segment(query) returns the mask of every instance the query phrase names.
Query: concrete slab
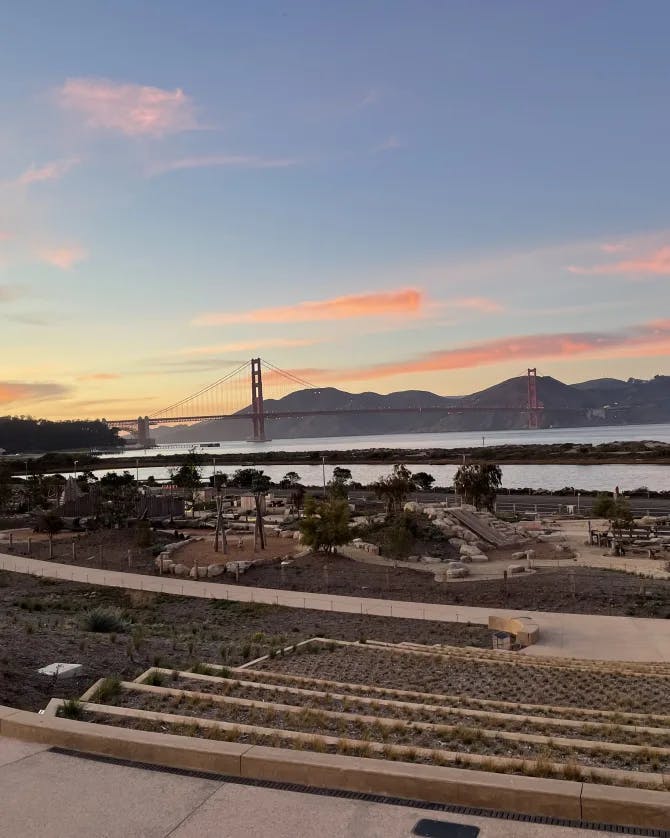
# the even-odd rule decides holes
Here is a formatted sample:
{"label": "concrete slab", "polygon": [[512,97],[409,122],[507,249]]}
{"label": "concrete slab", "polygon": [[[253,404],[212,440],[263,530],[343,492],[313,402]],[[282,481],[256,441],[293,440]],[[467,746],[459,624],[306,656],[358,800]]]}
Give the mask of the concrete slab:
{"label": "concrete slab", "polygon": [[47,745],[0,737],[0,767],[15,762],[42,751],[48,750],[49,746]]}
{"label": "concrete slab", "polygon": [[95,761],[45,751],[0,768],[0,798],[3,802],[0,820],[0,838],[26,838],[38,835],[42,838],[129,838],[164,838],[220,786],[217,782]]}

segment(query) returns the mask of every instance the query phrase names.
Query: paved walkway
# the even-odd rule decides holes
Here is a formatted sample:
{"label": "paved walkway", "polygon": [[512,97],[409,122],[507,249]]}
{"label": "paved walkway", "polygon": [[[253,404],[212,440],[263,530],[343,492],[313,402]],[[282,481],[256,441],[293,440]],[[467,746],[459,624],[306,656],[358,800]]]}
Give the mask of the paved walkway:
{"label": "paved walkway", "polygon": [[465,622],[487,625],[489,615],[530,616],[540,627],[540,643],[526,650],[527,654],[628,661],[670,661],[670,620],[663,620],[617,616],[581,615],[546,612],[521,611],[328,595],[184,580],[168,576],[152,576],[62,564],[0,553],[0,569],[52,578],[114,587],[204,598],[254,602],[326,611],[450,622]]}
{"label": "paved walkway", "polygon": [[609,833],[499,819],[459,815],[416,808],[259,787],[118,764],[56,753],[44,746],[0,737],[0,838],[123,838],[248,838],[253,835],[280,838],[410,838],[418,821],[425,818],[479,828],[479,838],[604,838]]}

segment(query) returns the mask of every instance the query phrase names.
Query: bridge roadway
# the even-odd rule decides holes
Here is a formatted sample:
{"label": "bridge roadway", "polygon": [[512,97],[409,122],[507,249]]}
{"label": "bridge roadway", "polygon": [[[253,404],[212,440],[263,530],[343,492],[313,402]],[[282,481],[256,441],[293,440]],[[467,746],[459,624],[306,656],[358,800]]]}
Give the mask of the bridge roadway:
{"label": "bridge roadway", "polygon": [[324,611],[448,622],[467,622],[487,626],[489,615],[527,616],[536,621],[540,628],[540,643],[524,651],[528,654],[603,660],[670,662],[670,620],[643,618],[508,610],[355,597],[260,588],[174,578],[169,576],[153,576],[69,565],[0,553],[0,568],[9,571],[89,584],[211,599],[226,599]]}

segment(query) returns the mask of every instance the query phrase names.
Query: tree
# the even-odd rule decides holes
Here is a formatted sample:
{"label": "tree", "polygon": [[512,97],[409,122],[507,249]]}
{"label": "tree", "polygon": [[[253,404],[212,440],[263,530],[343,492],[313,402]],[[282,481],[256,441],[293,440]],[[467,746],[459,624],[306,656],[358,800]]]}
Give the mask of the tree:
{"label": "tree", "polygon": [[394,464],[392,473],[386,477],[382,477],[371,485],[377,496],[385,501],[388,515],[396,514],[402,511],[406,497],[414,488],[414,483],[411,472],[403,464]]}
{"label": "tree", "polygon": [[100,478],[99,483],[101,498],[106,509],[108,523],[115,524],[121,524],[129,517],[133,516],[136,511],[136,504],[138,497],[138,488],[134,477],[130,472],[125,471],[121,474],[109,472]]}
{"label": "tree", "polygon": [[289,489],[300,482],[300,476],[297,472],[293,471],[288,471],[284,476],[280,482],[280,486],[285,489]]}
{"label": "tree", "polygon": [[332,479],[328,482],[328,491],[331,497],[343,499],[347,500],[349,487],[351,483],[351,473],[350,469],[336,466],[333,471]]}
{"label": "tree", "polygon": [[49,542],[49,559],[53,559],[53,537],[63,529],[64,523],[62,518],[53,512],[47,512],[39,517],[37,527],[39,531],[48,533]]}
{"label": "tree", "polygon": [[271,482],[269,476],[265,475],[262,470],[251,468],[243,468],[234,472],[232,480],[233,484],[240,488],[255,491],[255,487],[260,486],[264,486],[264,491],[267,491]]}
{"label": "tree", "polygon": [[309,496],[305,504],[305,516],[300,522],[300,529],[303,542],[317,552],[322,551],[330,554],[336,546],[347,543],[350,539],[349,524],[349,506],[345,499],[334,498],[318,501]]}
{"label": "tree", "polygon": [[633,518],[630,505],[627,499],[619,496],[613,497],[607,494],[599,494],[594,501],[592,508],[592,514],[596,517],[600,517],[608,519],[611,527],[615,535],[620,535],[622,529],[631,525]]}
{"label": "tree", "polygon": [[478,509],[484,506],[489,510],[493,509],[497,492],[502,482],[502,472],[499,466],[491,464],[472,464],[460,466],[454,477],[454,487],[457,493],[461,495],[466,503],[470,503]]}
{"label": "tree", "polygon": [[413,480],[416,485],[421,491],[428,492],[432,490],[435,479],[431,474],[424,472],[418,472],[413,475]]}
{"label": "tree", "polygon": [[12,485],[12,470],[8,466],[4,465],[0,467],[0,512],[4,513],[8,508],[12,499],[13,494]]}
{"label": "tree", "polygon": [[299,518],[300,516],[300,511],[305,495],[305,488],[302,484],[298,483],[292,486],[290,498],[291,504],[296,510]]}

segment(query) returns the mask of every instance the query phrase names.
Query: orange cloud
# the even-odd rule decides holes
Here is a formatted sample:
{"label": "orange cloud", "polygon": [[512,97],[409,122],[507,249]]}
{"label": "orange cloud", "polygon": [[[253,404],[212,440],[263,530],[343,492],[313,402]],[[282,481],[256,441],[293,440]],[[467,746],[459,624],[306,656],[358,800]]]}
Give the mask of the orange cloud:
{"label": "orange cloud", "polygon": [[601,252],[609,253],[616,253],[628,251],[629,247],[626,243],[620,243],[606,242],[600,245]]}
{"label": "orange cloud", "polygon": [[129,136],[161,136],[172,133],[194,129],[197,125],[191,100],[181,89],[169,90],[129,83],[123,84],[106,79],[86,78],[70,78],[57,92],[58,101],[64,108],[79,112],[90,126],[119,132]]}
{"label": "orange cloud", "polygon": [[575,274],[588,275],[635,275],[640,276],[644,275],[663,276],[670,275],[670,247],[665,246],[647,257],[585,267],[572,265],[567,267],[568,271]]}
{"label": "orange cloud", "polygon": [[349,369],[309,369],[291,370],[297,376],[314,381],[321,385],[339,382],[365,381],[405,374],[447,371],[497,364],[517,360],[525,365],[534,363],[538,359],[563,359],[582,356],[610,358],[656,357],[670,355],[670,320],[660,320],[635,326],[620,332],[563,333],[516,336],[470,344],[445,350],[440,350],[399,361]]}
{"label": "orange cloud", "polygon": [[308,339],[294,339],[277,338],[273,339],[263,339],[207,346],[184,348],[177,353],[183,355],[208,355],[223,352],[249,351],[253,352],[261,348],[289,348],[311,346],[320,342],[320,341]]}
{"label": "orange cloud", "polygon": [[320,301],[308,301],[299,303],[293,306],[259,309],[237,313],[214,313],[202,315],[193,321],[196,325],[212,325],[242,323],[288,323],[333,320],[340,320],[365,317],[393,316],[416,316],[422,311],[423,295],[421,291],[410,288],[395,291],[346,296]]}
{"label": "orange cloud", "polygon": [[40,255],[41,259],[46,263],[64,270],[68,270],[87,257],[87,252],[79,246],[75,245],[73,246],[65,246],[42,251]]}
{"label": "orange cloud", "polygon": [[10,404],[15,402],[34,401],[40,401],[53,398],[62,398],[68,395],[70,389],[63,385],[49,382],[30,382],[0,381],[0,404]]}
{"label": "orange cloud", "polygon": [[50,162],[38,167],[33,165],[23,173],[19,177],[16,182],[21,185],[29,185],[34,183],[61,179],[71,168],[77,164],[78,160],[73,158]]}
{"label": "orange cloud", "polygon": [[82,381],[104,381],[115,380],[121,378],[120,374],[113,373],[103,372],[94,373],[86,374],[79,376],[77,380]]}

